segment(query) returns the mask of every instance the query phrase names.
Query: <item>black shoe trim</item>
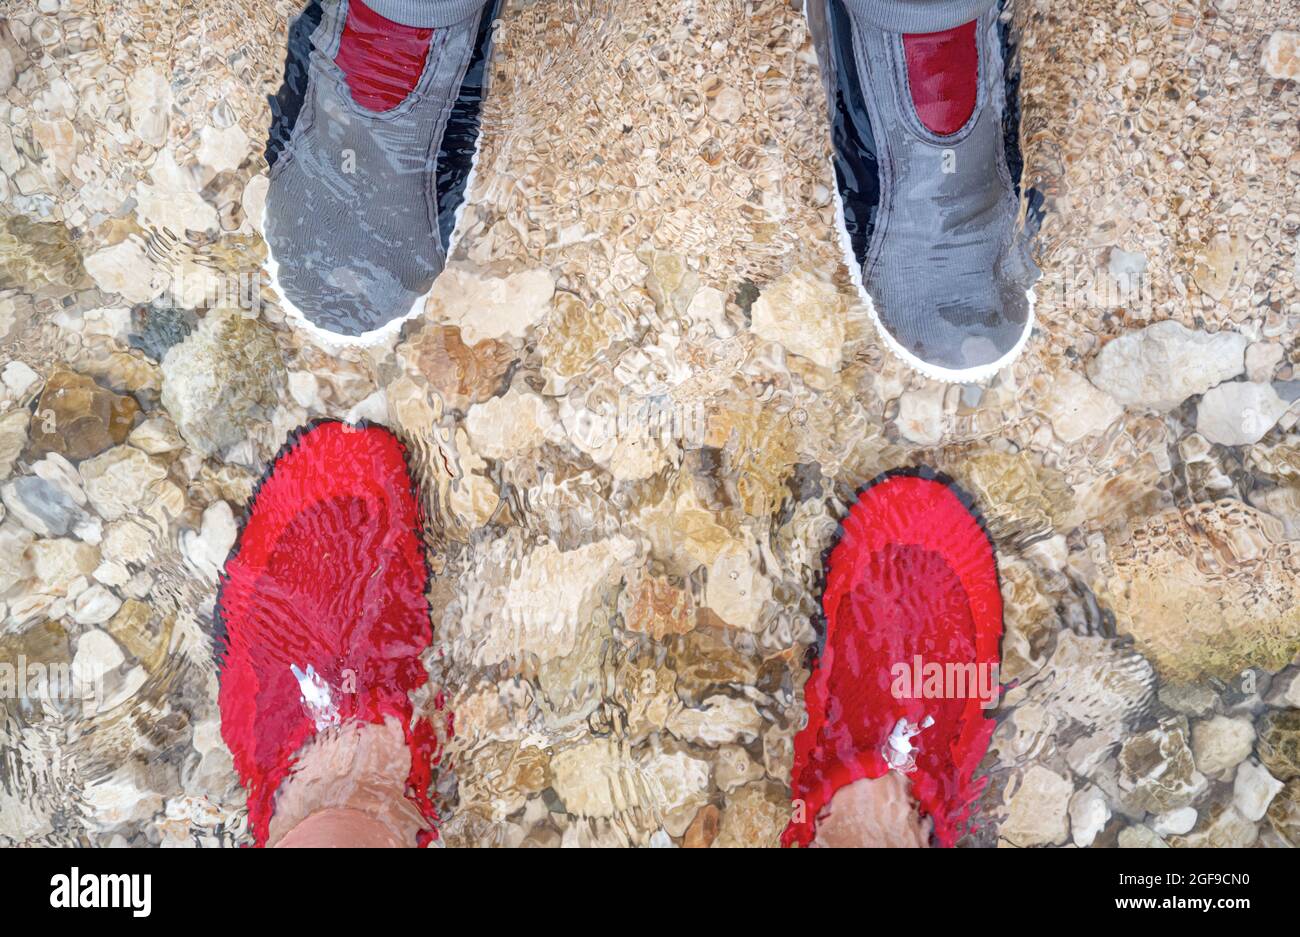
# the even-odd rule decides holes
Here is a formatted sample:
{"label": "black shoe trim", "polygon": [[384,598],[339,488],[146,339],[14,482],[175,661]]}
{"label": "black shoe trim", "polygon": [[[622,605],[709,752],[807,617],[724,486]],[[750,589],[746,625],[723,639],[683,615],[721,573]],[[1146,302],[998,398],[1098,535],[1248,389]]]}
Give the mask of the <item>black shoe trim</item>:
{"label": "black shoe trim", "polygon": [[[1001,49],[1005,95],[1003,114],[1003,136],[1006,164],[1018,199],[1021,195],[1021,184],[1024,164],[1020,141],[1020,127],[1021,119],[1020,96],[1021,73],[1017,45],[1010,20],[1000,19],[998,23],[998,32]],[[1032,238],[1038,231],[1044,215],[1044,197],[1040,191],[1032,187],[1024,193],[1026,204],[1025,238]],[[1000,13],[1005,11],[1007,0],[1002,0],[999,6]]]}
{"label": "black shoe trim", "polygon": [[827,0],[829,43],[835,68],[835,109],[831,117],[835,172],[844,214],[844,221],[854,255],[860,266],[865,263],[876,221],[880,200],[880,182],[877,149],[857,66],[852,22],[842,0]]}
{"label": "black shoe trim", "polygon": [[306,95],[310,54],[312,49],[311,38],[322,18],[323,12],[320,0],[311,0],[290,25],[283,82],[275,94],[268,97],[272,118],[265,150],[265,159],[272,168],[279,156],[287,147]]}
{"label": "black shoe trim", "polygon": [[481,122],[481,110],[488,74],[487,69],[492,37],[492,26],[501,0],[492,0],[484,9],[480,17],[474,50],[445,128],[437,158],[436,171],[436,192],[439,234],[444,247],[450,244],[450,238],[455,225],[457,210],[464,201],[466,188],[476,154]]}

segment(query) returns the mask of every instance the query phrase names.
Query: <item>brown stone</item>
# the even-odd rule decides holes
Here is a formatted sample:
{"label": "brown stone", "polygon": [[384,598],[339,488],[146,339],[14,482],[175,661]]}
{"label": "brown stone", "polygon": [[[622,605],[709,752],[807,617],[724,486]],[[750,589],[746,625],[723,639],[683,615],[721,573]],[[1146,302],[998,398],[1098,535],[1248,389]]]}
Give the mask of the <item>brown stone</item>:
{"label": "brown stone", "polygon": [[682,846],[686,848],[708,848],[717,837],[720,821],[721,813],[717,806],[708,804],[699,809],[683,837]]}
{"label": "brown stone", "polygon": [[170,628],[151,623],[152,610],[147,604],[135,599],[127,599],[106,626],[109,632],[126,650],[140,661],[151,672],[158,670],[165,656],[170,638]]}
{"label": "brown stone", "polygon": [[462,410],[491,398],[502,390],[504,379],[516,357],[511,345],[493,338],[485,338],[471,346],[464,343],[460,328],[453,326],[432,326],[416,334],[401,349],[403,356],[418,369],[450,409]]}
{"label": "brown stone", "polygon": [[1260,760],[1277,779],[1290,781],[1300,778],[1300,708],[1271,711],[1261,722],[1258,729],[1256,751]]}
{"label": "brown stone", "polygon": [[1293,779],[1287,783],[1270,804],[1266,816],[1268,822],[1277,834],[1292,847],[1300,847],[1300,779]]}
{"label": "brown stone", "polygon": [[83,460],[125,441],[133,426],[139,407],[133,398],[116,394],[100,386],[90,378],[65,369],[50,374],[40,398],[31,425],[29,453],[35,459],[53,451],[73,461]]}
{"label": "brown stone", "polygon": [[619,597],[619,610],[623,617],[624,627],[631,631],[646,634],[658,641],[668,634],[684,634],[694,628],[693,605],[690,594],[666,578],[647,575],[636,575]]}

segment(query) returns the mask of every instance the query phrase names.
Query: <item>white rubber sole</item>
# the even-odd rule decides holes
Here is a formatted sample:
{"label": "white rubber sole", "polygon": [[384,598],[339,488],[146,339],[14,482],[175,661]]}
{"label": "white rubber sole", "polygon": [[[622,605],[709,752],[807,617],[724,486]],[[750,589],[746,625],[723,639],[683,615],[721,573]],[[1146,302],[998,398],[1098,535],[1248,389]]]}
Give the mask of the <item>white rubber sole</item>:
{"label": "white rubber sole", "polygon": [[[836,185],[833,192],[837,233],[845,265],[861,299],[864,303],[877,333],[888,350],[910,368],[929,378],[946,383],[981,383],[990,380],[1016,360],[1026,347],[1035,323],[1035,294],[1032,288],[1026,291],[1029,307],[1023,331],[1012,348],[995,361],[965,369],[945,368],[925,361],[908,350],[888,332],[880,320],[874,302],[865,287],[861,269],[855,255],[847,228],[842,198]],[[830,169],[834,178],[833,156]]]}

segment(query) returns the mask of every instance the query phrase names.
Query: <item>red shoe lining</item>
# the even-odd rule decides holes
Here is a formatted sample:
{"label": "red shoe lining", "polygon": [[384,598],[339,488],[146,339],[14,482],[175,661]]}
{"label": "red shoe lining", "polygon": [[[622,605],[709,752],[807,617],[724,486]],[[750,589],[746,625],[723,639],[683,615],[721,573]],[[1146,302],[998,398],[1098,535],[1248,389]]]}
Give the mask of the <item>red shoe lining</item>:
{"label": "red shoe lining", "polygon": [[415,87],[423,71],[434,29],[410,27],[389,20],[376,13],[359,0],[349,0],[346,21],[335,62],[343,72],[355,103],[375,112],[391,110],[403,101]]}
{"label": "red shoe lining", "polygon": [[976,21],[941,32],[918,34],[905,34],[903,39],[911,97],[921,122],[934,133],[944,136],[954,134],[964,126],[974,112],[978,93],[978,56],[976,40]]}

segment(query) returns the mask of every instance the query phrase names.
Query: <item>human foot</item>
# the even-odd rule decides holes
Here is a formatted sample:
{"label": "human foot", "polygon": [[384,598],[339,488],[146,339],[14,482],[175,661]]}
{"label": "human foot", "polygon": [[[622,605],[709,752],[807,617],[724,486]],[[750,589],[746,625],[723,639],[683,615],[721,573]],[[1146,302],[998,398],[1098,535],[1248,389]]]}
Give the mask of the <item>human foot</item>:
{"label": "human foot", "polygon": [[989,379],[1021,353],[1034,324],[1031,285],[1037,276],[1019,224],[1019,165],[1015,84],[1006,80],[996,5],[972,20],[935,33],[931,11],[913,6],[915,21],[889,21],[888,11],[907,4],[868,4],[860,0],[807,0],[807,15],[817,44],[830,106],[842,241],[849,270],[866,301],[886,346],[909,366],[932,378],[956,383]]}
{"label": "human foot", "polygon": [[271,847],[288,848],[348,846],[378,848],[414,847],[427,827],[419,810],[404,794],[412,760],[401,725],[390,716],[380,723],[352,723],[323,730],[299,753],[291,774],[285,779],[277,793],[267,843]]}
{"label": "human foot", "polygon": [[441,22],[436,12],[410,26],[383,17],[360,0],[313,2],[291,28],[285,83],[273,103],[274,119],[266,152],[271,171],[263,227],[268,247],[267,270],[290,318],[329,346],[379,341],[422,310],[425,297],[446,261],[458,212],[463,203],[476,149],[494,2],[475,9],[475,0],[456,5],[457,22]]}
{"label": "human foot", "polygon": [[922,840],[920,820],[932,821],[935,840],[951,846],[965,830],[971,803],[983,787],[972,777],[987,748],[994,724],[983,712],[997,701],[1002,609],[997,571],[991,543],[975,515],[950,483],[926,473],[895,473],[864,489],[843,523],[840,539],[830,556],[823,602],[826,627],[822,651],[804,688],[808,724],[796,735],[792,782],[795,811],[782,842],[807,846],[817,837],[825,844],[907,843]]}
{"label": "human foot", "polygon": [[[327,421],[305,428],[285,447],[258,488],[235,549],[227,561],[217,602],[217,618],[224,629],[219,696],[223,734],[248,795],[250,828],[256,845],[267,844],[281,786],[316,737],[327,730],[353,747],[347,763],[380,760],[385,748],[369,730],[391,724],[400,731],[407,752],[405,773],[397,775],[397,786],[422,822],[421,841],[428,841],[435,814],[428,790],[438,743],[431,723],[414,717],[410,693],[425,685],[428,677],[419,658],[432,638],[426,593],[428,573],[420,535],[421,513],[400,442],[384,428]],[[352,802],[321,798],[321,806],[340,807]],[[365,738],[348,742],[359,726],[366,726]]]}

